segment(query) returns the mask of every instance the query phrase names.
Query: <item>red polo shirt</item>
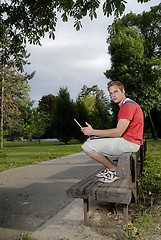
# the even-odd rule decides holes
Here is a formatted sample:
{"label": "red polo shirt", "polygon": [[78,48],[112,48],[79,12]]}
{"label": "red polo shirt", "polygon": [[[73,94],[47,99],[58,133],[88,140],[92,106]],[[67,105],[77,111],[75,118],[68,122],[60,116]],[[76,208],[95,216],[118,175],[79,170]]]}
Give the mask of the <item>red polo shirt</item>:
{"label": "red polo shirt", "polygon": [[135,102],[132,100],[128,98],[126,98],[121,105],[120,108],[118,115],[118,122],[120,118],[121,119],[126,119],[130,120],[129,126],[123,134],[122,137],[128,141],[141,145],[143,137],[144,120],[143,113],[140,106]]}

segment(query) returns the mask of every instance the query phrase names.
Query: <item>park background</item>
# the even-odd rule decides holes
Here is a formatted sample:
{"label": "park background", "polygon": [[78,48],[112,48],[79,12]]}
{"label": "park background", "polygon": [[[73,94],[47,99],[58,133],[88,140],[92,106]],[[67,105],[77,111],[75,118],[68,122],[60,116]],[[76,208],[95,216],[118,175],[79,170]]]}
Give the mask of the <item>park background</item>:
{"label": "park background", "polygon": [[[57,14],[57,24],[52,32],[46,27],[30,33],[30,29],[24,24],[23,34],[20,27],[11,17],[11,23],[8,23],[6,18],[1,26],[10,25],[10,29],[4,31],[4,38],[1,38],[1,63],[2,67],[1,96],[1,148],[3,148],[3,138],[7,140],[16,140],[49,139],[59,139],[67,144],[73,137],[82,142],[86,139],[80,131],[73,120],[75,117],[83,126],[87,120],[95,128],[110,128],[116,126],[118,108],[112,104],[107,89],[107,82],[111,80],[121,80],[125,86],[127,96],[138,102],[143,109],[145,120],[144,136],[157,139],[161,134],[159,126],[161,122],[160,101],[161,84],[160,75],[160,2],[155,0],[144,3],[133,1],[124,5],[109,8],[101,3],[97,10],[97,1],[90,6],[91,10],[89,17],[85,16],[87,12],[83,12],[86,6],[81,9],[81,13],[73,13],[73,18],[68,16],[68,11]],[[39,8],[40,17],[37,21],[38,26],[50,24],[42,21],[41,10],[47,6],[43,5]],[[13,33],[11,26],[19,28],[17,34]],[[106,12],[106,16],[103,15],[102,6]],[[119,15],[119,13],[124,13],[124,17]],[[9,41],[11,32],[13,36]]]}
{"label": "park background", "polygon": [[[143,110],[145,119],[144,138],[148,139],[148,145],[146,161],[143,178],[140,182],[141,193],[140,197],[141,215],[146,217],[141,220],[151,223],[151,229],[157,226],[155,231],[159,231],[156,223],[160,216],[158,200],[160,193],[160,143],[161,131],[160,127],[161,121],[161,83],[160,72],[161,68],[160,47],[160,25],[161,5],[159,1],[147,1],[139,5],[134,1],[130,1],[134,5],[127,5],[125,16],[118,16],[125,10],[123,5],[114,6],[111,1],[111,7],[104,5],[105,12],[109,18],[102,16],[102,9],[98,10],[96,19],[97,1],[93,1],[93,5],[85,5],[84,8],[80,5],[81,11],[79,13],[79,6],[73,11],[70,4],[64,5],[64,0],[59,8],[63,10],[58,15],[58,29],[53,22],[47,22],[51,19],[45,13],[53,14],[45,3],[41,3],[37,12],[36,5],[32,4],[31,8],[24,8],[23,2],[9,1],[1,1],[1,23],[0,27],[1,37],[1,59],[1,144],[0,159],[1,171],[8,169],[51,159],[81,151],[81,144],[85,139],[73,119],[76,118],[83,126],[85,121],[90,122],[94,128],[110,128],[116,126],[118,108],[112,104],[107,93],[106,85],[109,80],[120,80],[124,83],[127,95],[139,103]],[[19,12],[19,6],[22,11],[31,10],[28,23]],[[59,141],[45,143],[40,140],[53,138]],[[131,225],[127,232],[131,230],[133,235],[135,227]],[[84,17],[88,12],[92,21]],[[83,4],[87,1],[78,1],[79,5]],[[37,13],[37,18],[31,18],[31,13],[35,17]],[[7,19],[6,13],[12,16]],[[27,62],[31,62],[30,66],[26,66]],[[134,11],[130,13],[133,7],[136,7]],[[61,16],[64,22],[60,22]],[[110,17],[110,10],[113,15]],[[74,19],[69,18],[70,14]],[[37,138],[37,142],[32,141]],[[158,210],[153,212],[154,208]]]}

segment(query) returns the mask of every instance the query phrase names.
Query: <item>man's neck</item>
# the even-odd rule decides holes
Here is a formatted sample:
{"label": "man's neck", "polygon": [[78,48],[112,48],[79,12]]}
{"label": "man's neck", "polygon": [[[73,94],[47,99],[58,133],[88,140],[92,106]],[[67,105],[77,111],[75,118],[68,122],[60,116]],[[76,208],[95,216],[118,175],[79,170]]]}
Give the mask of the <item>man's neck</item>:
{"label": "man's neck", "polygon": [[124,96],[122,100],[118,103],[118,104],[120,108],[122,104],[126,98],[126,96]]}

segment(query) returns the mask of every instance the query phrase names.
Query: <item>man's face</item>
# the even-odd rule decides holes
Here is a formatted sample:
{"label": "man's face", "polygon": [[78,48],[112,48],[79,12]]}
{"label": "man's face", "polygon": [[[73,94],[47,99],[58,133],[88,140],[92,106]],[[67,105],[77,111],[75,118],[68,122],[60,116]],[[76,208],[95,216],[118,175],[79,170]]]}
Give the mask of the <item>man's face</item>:
{"label": "man's face", "polygon": [[125,91],[123,88],[122,92],[117,85],[113,85],[115,86],[111,86],[109,89],[109,92],[111,96],[112,100],[120,106],[125,97]]}

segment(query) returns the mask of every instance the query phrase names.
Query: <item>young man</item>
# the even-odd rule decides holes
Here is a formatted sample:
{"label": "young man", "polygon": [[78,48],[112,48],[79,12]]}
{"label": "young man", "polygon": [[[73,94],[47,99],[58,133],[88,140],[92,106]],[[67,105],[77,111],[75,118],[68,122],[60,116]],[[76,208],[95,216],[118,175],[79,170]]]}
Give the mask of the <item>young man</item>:
{"label": "young man", "polygon": [[111,129],[101,130],[93,129],[91,125],[86,122],[87,127],[80,128],[85,135],[103,137],[103,138],[94,139],[90,138],[82,145],[82,147],[85,153],[92,158],[105,166],[105,170],[97,175],[100,179],[100,181],[105,183],[112,182],[118,179],[118,177],[116,174],[116,167],[112,161],[114,159],[120,155],[124,153],[133,152],[137,152],[139,149],[142,142],[143,134],[144,120],[142,111],[140,107],[137,103],[130,99],[125,97],[125,92],[124,87],[122,83],[118,81],[112,81],[108,83],[108,90],[110,94],[113,101],[119,105],[120,109],[118,115],[118,122],[116,128]]}

